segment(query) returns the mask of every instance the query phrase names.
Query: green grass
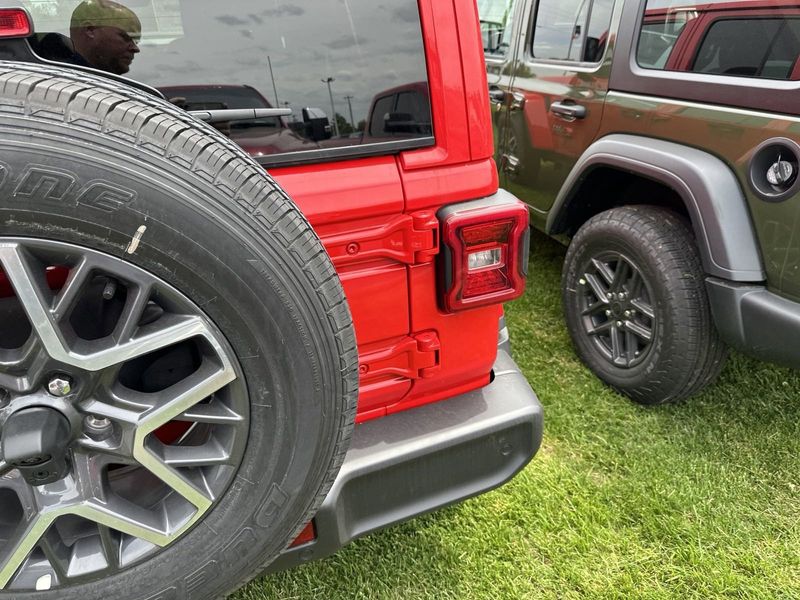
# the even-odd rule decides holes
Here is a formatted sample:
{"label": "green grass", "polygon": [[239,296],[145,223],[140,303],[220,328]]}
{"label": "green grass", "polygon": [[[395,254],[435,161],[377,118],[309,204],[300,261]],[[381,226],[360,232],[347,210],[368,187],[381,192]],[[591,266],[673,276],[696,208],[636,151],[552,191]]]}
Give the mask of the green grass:
{"label": "green grass", "polygon": [[253,582],[233,597],[237,600],[284,599],[375,599],[688,598],[800,598],[800,477],[800,378],[797,373],[733,355],[716,386],[683,404],[653,408],[639,407],[600,384],[576,359],[564,327],[560,308],[559,277],[564,248],[535,234],[527,295],[507,308],[515,356],[545,406],[546,424],[543,446],[529,466],[506,486],[483,496],[356,541],[332,558]]}

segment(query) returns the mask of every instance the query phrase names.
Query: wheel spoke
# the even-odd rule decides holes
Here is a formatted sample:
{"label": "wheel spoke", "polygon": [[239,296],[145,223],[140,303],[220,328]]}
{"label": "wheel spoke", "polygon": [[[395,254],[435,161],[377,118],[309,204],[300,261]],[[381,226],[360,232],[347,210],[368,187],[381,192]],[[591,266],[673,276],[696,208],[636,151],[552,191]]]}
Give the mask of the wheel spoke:
{"label": "wheel spoke", "polygon": [[651,342],[653,337],[651,329],[644,326],[634,321],[626,321],[625,326],[627,330],[643,341],[647,343]]}
{"label": "wheel spoke", "polygon": [[120,539],[118,534],[108,527],[104,525],[98,525],[99,529],[100,539],[105,558],[110,568],[118,568],[120,563]]}
{"label": "wheel spoke", "polygon": [[243,422],[244,418],[219,400],[215,398],[209,404],[198,404],[178,415],[177,420],[199,423],[214,424],[233,424]]}
{"label": "wheel spoke", "polygon": [[593,274],[586,274],[585,278],[589,284],[599,301],[604,302],[608,302],[608,293],[606,289],[598,277]]}
{"label": "wheel spoke", "polygon": [[614,272],[613,280],[610,285],[610,290],[613,292],[618,292],[622,290],[625,283],[631,275],[631,269],[629,263],[625,259],[620,257],[617,263],[617,267]]}
{"label": "wheel spoke", "polygon": [[69,550],[52,530],[44,534],[41,538],[38,545],[47,559],[60,583],[64,583],[67,578],[67,574],[69,567]]}
{"label": "wheel spoke", "polygon": [[148,285],[140,285],[130,290],[133,291],[132,297],[128,298],[124,312],[117,327],[118,334],[115,336],[122,341],[127,341],[131,339],[139,325],[141,318],[150,299],[152,292],[152,286]]}
{"label": "wheel spoke", "polygon": [[66,282],[63,287],[54,300],[52,312],[54,321],[58,321],[66,317],[75,302],[79,297],[91,273],[93,268],[86,256],[80,259],[79,264],[71,269]]}
{"label": "wheel spoke", "polygon": [[161,458],[164,463],[174,468],[185,467],[192,467],[223,464],[231,464],[231,457],[228,451],[219,444],[215,439],[211,439],[207,443],[200,446],[163,446],[160,450]]}
{"label": "wheel spoke", "polygon": [[609,331],[614,327],[614,322],[610,320],[598,325],[591,329],[587,330],[588,335],[593,336],[600,335]]}
{"label": "wheel spoke", "polygon": [[136,358],[200,335],[207,335],[207,328],[199,317],[191,316],[165,315],[156,323],[148,327],[141,328],[140,335],[128,341],[94,353],[76,356],[82,368],[89,371],[99,371]]}
{"label": "wheel spoke", "polygon": [[602,276],[606,283],[606,285],[611,285],[614,279],[614,272],[610,268],[607,263],[597,259],[592,258],[591,262],[594,267],[598,273]]}
{"label": "wheel spoke", "polygon": [[653,319],[655,315],[652,305],[645,301],[640,298],[637,298],[631,301],[631,305],[639,312],[648,317],[646,318]]}
{"label": "wheel spoke", "polygon": [[15,243],[1,243],[0,248],[0,263],[35,331],[37,336],[50,356],[58,358],[67,356],[66,347],[62,336],[54,320],[54,316],[50,309],[52,294],[46,285],[43,274],[39,274],[30,263],[32,259],[25,250]]}
{"label": "wheel spoke", "polygon": [[615,323],[613,324],[610,329],[611,348],[612,360],[615,364],[618,364],[625,361],[623,357],[624,351],[622,337],[622,333]]}
{"label": "wheel spoke", "polygon": [[211,499],[207,496],[205,491],[197,486],[165,462],[153,448],[153,444],[146,444],[146,437],[163,425],[173,420],[190,408],[207,398],[235,379],[235,375],[231,368],[221,368],[210,361],[205,361],[198,371],[181,382],[161,393],[164,396],[172,396],[172,399],[146,414],[136,432],[134,447],[134,456],[141,464],[193,505],[200,510],[205,510],[210,504]]}
{"label": "wheel spoke", "polygon": [[40,517],[31,519],[22,520],[10,538],[0,550],[0,589],[5,588],[14,575],[27,558],[47,530],[51,523],[50,519]]}
{"label": "wheel spoke", "polygon": [[600,300],[591,304],[584,309],[581,313],[582,316],[591,316],[596,314],[607,308],[608,304],[608,300]]}

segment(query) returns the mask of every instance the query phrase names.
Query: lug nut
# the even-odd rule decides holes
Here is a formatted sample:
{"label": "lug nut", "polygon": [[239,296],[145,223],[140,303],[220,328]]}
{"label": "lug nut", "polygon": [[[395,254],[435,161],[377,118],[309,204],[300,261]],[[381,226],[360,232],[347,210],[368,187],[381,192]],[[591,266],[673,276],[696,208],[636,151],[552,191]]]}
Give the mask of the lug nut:
{"label": "lug nut", "polygon": [[57,376],[48,381],[48,390],[53,396],[62,397],[69,395],[72,390],[72,382],[65,376]]}
{"label": "lug nut", "polygon": [[609,317],[612,315],[612,311],[607,309],[605,312],[605,315]]}
{"label": "lug nut", "polygon": [[617,321],[616,324],[617,327],[621,327],[623,326],[623,322],[621,321]]}
{"label": "lug nut", "polygon": [[113,425],[111,421],[104,417],[98,417],[94,415],[89,415],[84,420],[84,431],[88,437],[96,441],[102,441],[110,437],[113,432]]}
{"label": "lug nut", "polygon": [[625,310],[624,312],[624,316],[626,317],[630,317],[632,313],[631,312],[630,310]]}

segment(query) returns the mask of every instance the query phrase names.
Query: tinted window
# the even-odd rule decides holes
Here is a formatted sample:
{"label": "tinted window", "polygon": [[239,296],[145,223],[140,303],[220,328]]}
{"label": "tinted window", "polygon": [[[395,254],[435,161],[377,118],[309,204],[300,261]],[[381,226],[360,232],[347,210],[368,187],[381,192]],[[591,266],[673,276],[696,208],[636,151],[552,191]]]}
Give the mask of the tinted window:
{"label": "tinted window", "polygon": [[712,24],[699,48],[692,67],[695,72],[778,79],[788,79],[800,51],[800,19],[734,19],[720,20]]}
{"label": "tinted window", "polygon": [[[0,6],[23,5],[32,13],[37,37],[32,41],[38,53],[48,59],[83,65],[126,76],[158,89],[171,101],[189,110],[252,108],[291,108],[292,116],[230,121],[217,126],[255,156],[344,147],[357,151],[353,146],[419,139],[432,135],[425,60],[418,9],[416,0],[393,0],[390,4],[368,0],[227,0],[120,0],[119,4],[105,0],[0,0]],[[414,100],[403,108],[406,124],[387,132],[383,119],[392,109],[377,115],[369,111],[384,109],[373,99],[390,94],[395,100],[403,91],[414,94]],[[81,37],[91,30],[116,33],[105,42],[103,55],[94,56]],[[367,123],[379,123],[379,128],[367,128]]]}
{"label": "tinted window", "polygon": [[577,61],[575,62],[600,62],[605,50],[613,7],[613,0],[540,0],[537,7],[532,47],[533,57],[541,59]]}
{"label": "tinted window", "polygon": [[791,79],[800,49],[800,7],[776,0],[755,2],[751,0],[729,1],[713,0],[689,6],[682,0],[649,0],[639,38],[637,60],[640,65],[647,68],[772,79]]}

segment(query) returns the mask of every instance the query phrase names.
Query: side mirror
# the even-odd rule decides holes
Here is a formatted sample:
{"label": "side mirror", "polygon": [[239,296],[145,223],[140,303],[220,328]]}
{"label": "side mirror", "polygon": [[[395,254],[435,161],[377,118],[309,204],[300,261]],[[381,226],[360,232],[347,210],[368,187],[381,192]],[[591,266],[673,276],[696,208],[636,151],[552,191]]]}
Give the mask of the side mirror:
{"label": "side mirror", "polygon": [[332,129],[327,115],[319,108],[306,107],[302,109],[304,132],[304,136],[309,139],[315,141],[320,141],[332,138]]}

